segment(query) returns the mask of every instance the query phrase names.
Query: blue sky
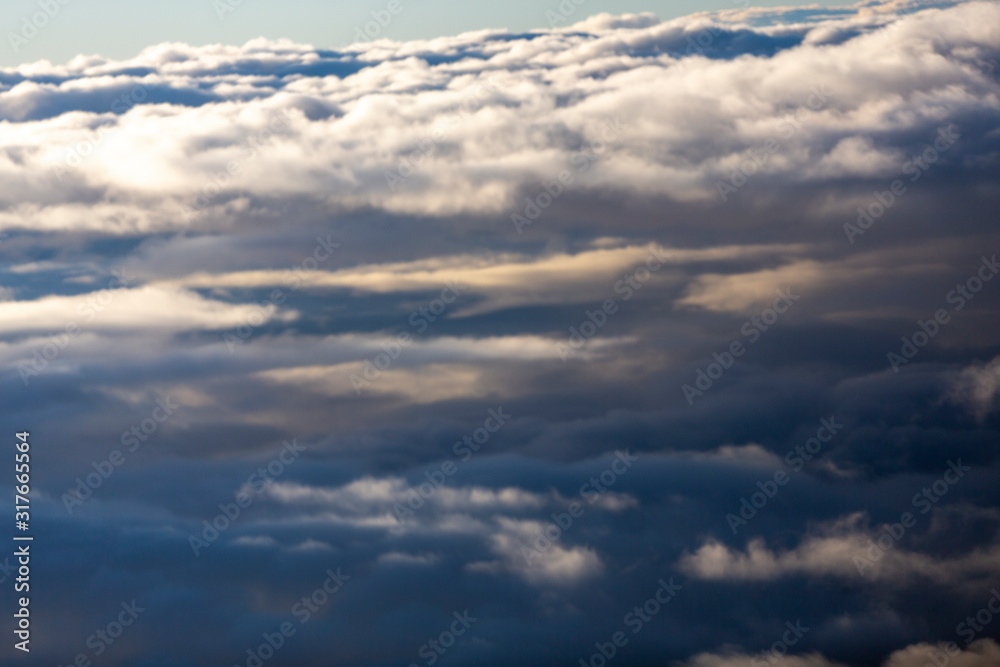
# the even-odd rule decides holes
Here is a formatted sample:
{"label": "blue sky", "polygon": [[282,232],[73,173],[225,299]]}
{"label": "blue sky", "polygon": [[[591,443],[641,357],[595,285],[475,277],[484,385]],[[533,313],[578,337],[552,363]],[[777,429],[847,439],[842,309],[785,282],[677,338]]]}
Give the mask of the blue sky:
{"label": "blue sky", "polygon": [[[244,0],[220,20],[213,0],[185,0],[142,2],[127,0],[73,0],[61,9],[60,14],[18,53],[11,48],[7,34],[20,31],[24,19],[39,11],[38,0],[6,0],[0,26],[5,37],[0,53],[0,66],[43,59],[61,63],[78,54],[96,54],[116,58],[127,58],[149,45],[170,40],[199,45],[212,43],[241,44],[254,37],[286,38],[330,49],[354,40],[355,30],[372,20],[371,12],[385,11],[389,0],[326,2],[319,0]],[[430,38],[485,28],[506,28],[514,32],[548,27],[545,11],[559,7],[559,1],[508,0],[503,2],[464,2],[456,0],[399,0],[402,11],[386,26],[380,36],[401,40]],[[656,0],[587,0],[578,6],[574,19],[605,12],[614,14],[652,12],[665,20],[695,12],[730,9],[738,5],[725,0],[713,4]],[[806,2],[753,2],[755,6],[802,5]],[[832,5],[837,3],[826,1],[807,4]]]}

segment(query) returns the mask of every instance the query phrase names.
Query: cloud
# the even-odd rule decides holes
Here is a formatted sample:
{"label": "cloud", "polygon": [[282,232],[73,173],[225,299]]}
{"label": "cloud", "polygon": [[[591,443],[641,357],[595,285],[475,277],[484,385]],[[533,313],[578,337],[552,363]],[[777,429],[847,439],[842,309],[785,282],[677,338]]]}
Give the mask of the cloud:
{"label": "cloud", "polygon": [[[832,576],[845,579],[862,581],[866,579],[901,583],[923,580],[939,585],[967,585],[971,582],[992,581],[1000,561],[1000,545],[995,544],[973,550],[956,557],[940,557],[908,551],[891,538],[891,529],[872,531],[862,529],[860,523],[867,518],[862,513],[844,517],[819,527],[816,534],[807,536],[793,549],[778,551],[768,549],[763,539],[752,538],[743,552],[732,549],[715,540],[708,541],[692,553],[683,555],[677,565],[690,576],[708,580],[768,581],[795,576],[818,577]],[[888,548],[879,543],[880,538],[888,543]]]}
{"label": "cloud", "polygon": [[[279,482],[269,486],[268,495],[286,505],[309,508],[314,520],[331,520],[341,524],[370,528],[382,528],[395,534],[462,534],[474,537],[487,545],[496,559],[466,563],[467,572],[486,574],[512,574],[534,585],[573,585],[600,574],[605,567],[594,548],[573,545],[561,536],[551,537],[551,521],[507,516],[511,512],[538,514],[553,510],[565,511],[571,501],[555,493],[539,493],[513,487],[498,488],[437,486],[422,482],[428,491],[419,490],[420,481],[411,486],[401,478],[376,479],[364,478],[335,489],[309,487],[294,483]],[[636,499],[626,494],[605,492],[593,506],[615,514],[638,506]],[[419,557],[393,552],[379,557],[378,563],[387,564],[430,564],[438,561],[436,557]]]}
{"label": "cloud", "polygon": [[694,457],[702,459],[737,465],[747,465],[764,468],[780,469],[783,464],[781,458],[760,445],[755,443],[750,443],[743,445],[723,445],[712,451],[698,453]]}
{"label": "cloud", "polygon": [[[252,317],[256,321],[265,322],[275,315],[273,306],[264,308],[254,305],[233,305],[204,298],[188,290],[160,287],[139,287],[134,289],[120,288],[69,296],[50,295],[39,299],[0,302],[0,334],[29,333],[55,330],[61,332],[72,324],[77,332],[82,329],[107,332],[148,331],[180,331],[203,328],[216,329],[235,327],[245,323]],[[285,319],[294,318],[294,313],[284,313],[280,316]]]}
{"label": "cloud", "polygon": [[996,663],[1000,658],[1000,647],[994,639],[981,639],[971,643],[968,647],[960,652],[956,652],[955,648],[946,644],[919,644],[894,652],[884,664],[884,667],[921,667],[931,655],[939,658],[942,652],[946,658],[949,665],[956,667],[985,667]]}
{"label": "cloud", "polygon": [[501,517],[498,520],[498,531],[490,537],[494,553],[500,558],[496,561],[470,563],[466,568],[472,572],[494,573],[506,571],[516,574],[531,583],[564,585],[577,584],[583,580],[594,577],[603,571],[604,565],[593,549],[580,546],[566,546],[549,542],[538,543],[539,536],[544,534],[547,524],[536,521],[517,520]]}
{"label": "cloud", "polygon": [[955,381],[949,396],[955,401],[968,407],[978,420],[983,421],[994,409],[997,395],[1000,390],[1000,357],[996,357],[989,364],[972,366],[962,371]]}
{"label": "cloud", "polygon": [[[934,659],[956,667],[984,667],[995,664],[1000,657],[1000,647],[993,639],[982,639],[974,642],[963,650],[944,644],[915,644],[894,652],[882,663],[882,667],[923,667],[927,664],[937,664]],[[842,667],[844,663],[828,659],[818,654],[794,655],[769,655],[765,658],[739,654],[711,654],[707,653],[698,655],[683,663],[683,667],[752,667],[756,657],[756,664],[769,664],[775,667]]]}
{"label": "cloud", "polygon": [[[753,656],[738,654],[711,654],[707,653],[698,655],[683,663],[684,667],[753,667]],[[832,661],[818,654],[769,656],[768,659],[757,659],[775,667],[843,667],[843,663]]]}
{"label": "cloud", "polygon": [[[750,26],[746,12],[659,22],[648,16],[619,19],[595,17],[573,27],[517,39],[497,39],[498,33],[481,33],[410,44],[379,42],[321,56],[303,45],[256,40],[241,47],[159,45],[124,63],[78,60],[63,66],[37,64],[7,72],[24,78],[0,92],[0,108],[15,121],[0,129],[0,142],[20,147],[21,158],[0,164],[7,206],[0,223],[5,229],[85,229],[120,235],[187,227],[191,210],[202,225],[232,224],[237,216],[271,207],[276,198],[303,197],[327,212],[377,208],[388,212],[437,216],[489,214],[504,218],[523,209],[523,188],[532,197],[565,170],[575,181],[566,189],[597,188],[633,195],[666,195],[678,201],[710,201],[750,150],[775,136],[782,149],[754,178],[765,183],[802,183],[890,174],[912,149],[915,135],[931,135],[944,119],[985,113],[996,107],[997,84],[981,66],[996,55],[996,4],[975,2],[895,18],[885,6],[875,18],[864,13],[782,28]],[[820,108],[792,126],[786,120],[820,88],[832,92]],[[456,52],[455,61],[434,67],[426,61],[430,52]],[[85,144],[82,168],[67,168],[66,158]],[[832,43],[828,31],[849,26],[855,37]],[[623,127],[611,138],[606,124],[619,118]],[[94,122],[108,123],[107,135],[96,136]],[[64,187],[56,193],[49,185],[58,172]],[[967,145],[974,146],[976,128],[968,126]],[[399,185],[387,187],[386,174],[395,174]]]}
{"label": "cloud", "polygon": [[[578,664],[666,579],[684,577],[684,591],[621,650],[622,664],[737,664],[795,617],[815,627],[785,667],[913,660],[985,603],[998,572],[996,358],[1000,345],[1000,295],[994,282],[967,282],[1000,246],[997,222],[1000,9],[994,2],[864,2],[848,7],[736,8],[664,21],[650,15],[598,16],[520,35],[493,29],[415,42],[380,41],[332,50],[257,39],[242,46],[160,44],[122,62],[93,56],[0,69],[0,386],[8,434],[27,429],[38,439],[35,513],[52,531],[37,560],[56,596],[37,596],[38,661],[61,665],[123,598],[150,600],[148,616],[101,657],[109,664],[138,664],[163,654],[185,664],[235,664],[338,566],[352,578],[274,658],[295,665],[406,664],[465,607],[482,618],[447,656],[457,664]],[[856,562],[957,458],[973,469],[883,556],[859,572]],[[273,479],[199,557],[188,542],[247,491],[253,474]],[[790,482],[734,537],[725,516],[781,469]],[[951,319],[895,374],[886,357],[942,308]],[[802,297],[752,342],[743,326],[773,304],[778,288]],[[454,451],[498,408],[511,417],[466,461]],[[785,456],[809,446],[823,418],[844,426],[796,471]],[[113,466],[85,504],[67,513],[63,494]],[[458,470],[421,503],[411,495],[449,460]],[[181,407],[151,435],[141,427],[166,395]],[[297,462],[273,473],[283,441],[305,447]],[[82,330],[44,366],[45,357],[72,319]],[[393,361],[358,392],[352,377],[391,356]],[[943,127],[959,133],[954,145],[924,160]],[[553,524],[577,502],[587,510],[555,538]],[[844,237],[862,208],[875,216],[859,238]],[[691,405],[681,388],[706,376],[712,385]],[[462,293],[443,310],[436,302],[450,280]],[[637,459],[623,473],[612,452],[626,450]],[[120,289],[104,289],[121,269],[133,279]],[[17,366],[34,362],[39,370],[26,383]],[[907,190],[885,205],[897,178]],[[728,361],[734,340],[746,349]]]}

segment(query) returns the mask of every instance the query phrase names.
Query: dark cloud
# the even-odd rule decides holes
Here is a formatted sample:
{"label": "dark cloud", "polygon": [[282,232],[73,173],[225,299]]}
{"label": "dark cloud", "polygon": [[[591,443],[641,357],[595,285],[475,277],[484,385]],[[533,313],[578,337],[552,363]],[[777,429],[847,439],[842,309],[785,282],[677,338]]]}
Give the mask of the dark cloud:
{"label": "dark cloud", "polygon": [[[939,642],[957,642],[959,667],[993,664],[1000,624],[987,624],[970,639],[960,624],[988,604],[1000,570],[1000,494],[997,490],[1000,281],[984,280],[1000,247],[997,229],[998,15],[996,4],[868,2],[845,8],[736,9],[663,22],[650,15],[593,17],[579,24],[519,35],[488,31],[422,42],[356,44],[336,51],[258,39],[241,47],[161,44],[124,63],[93,57],[0,71],[0,229],[0,388],[3,432],[32,431],[36,533],[33,664],[69,664],[79,652],[104,665],[241,665],[284,621],[296,628],[266,665],[428,665],[425,646],[466,610],[478,619],[439,660],[442,665],[578,664],[623,629],[620,664],[726,667],[761,657],[794,622],[811,628],[775,667],[919,666]],[[86,642],[133,600],[145,610],[101,656]],[[634,634],[628,615],[670,578],[684,587]],[[339,568],[351,578],[304,622],[296,607]],[[855,562],[908,512],[916,519],[865,573]],[[753,496],[767,501],[733,531],[731,519]],[[294,461],[275,464],[290,441],[305,448]],[[153,419],[159,400],[178,406],[166,419]],[[840,425],[827,442],[817,440],[823,421]],[[65,495],[83,483],[92,494],[80,503]],[[101,475],[115,449],[125,461]]]}

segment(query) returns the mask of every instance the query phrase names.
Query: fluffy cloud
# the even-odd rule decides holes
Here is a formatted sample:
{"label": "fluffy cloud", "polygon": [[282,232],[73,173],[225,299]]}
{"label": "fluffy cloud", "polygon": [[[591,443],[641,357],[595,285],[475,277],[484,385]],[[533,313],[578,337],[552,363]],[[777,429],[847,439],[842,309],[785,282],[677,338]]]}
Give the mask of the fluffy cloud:
{"label": "fluffy cloud", "polygon": [[[300,197],[327,212],[376,208],[397,213],[434,215],[523,213],[523,191],[534,197],[548,181],[553,189],[605,189],[634,196],[665,195],[680,201],[712,201],[719,185],[744,169],[757,184],[798,185],[856,177],[889,176],[907,159],[914,137],[933,135],[949,119],[973,118],[996,109],[999,90],[990,68],[997,54],[995,3],[977,2],[900,17],[864,12],[776,27],[751,27],[767,11],[722,13],[713,17],[672,21],[595,19],[577,26],[513,40],[489,31],[421,43],[356,45],[344,53],[320,55],[304,46],[255,40],[242,47],[159,45],[124,63],[80,58],[64,66],[36,64],[7,71],[0,108],[13,121],[0,128],[0,142],[17,149],[3,164],[5,210],[0,222],[3,229],[90,229],[110,234],[132,234],[199,225],[225,226],[275,206],[277,198]],[[770,138],[779,144],[759,165],[747,164],[747,151],[760,151]],[[965,123],[964,144],[975,145],[980,129]],[[447,54],[443,64],[430,65],[431,54]],[[559,185],[560,172],[574,183]]]}
{"label": "fluffy cloud", "polygon": [[[126,62],[85,55],[64,64],[34,63],[0,71],[0,376],[6,433],[29,429],[36,438],[38,522],[52,530],[37,561],[47,574],[33,603],[42,662],[64,665],[119,599],[149,599],[147,616],[105,655],[106,664],[234,664],[338,566],[352,579],[273,659],[274,665],[406,664],[464,608],[481,619],[446,657],[457,665],[578,664],[672,577],[685,588],[621,649],[622,664],[739,665],[795,617],[815,628],[780,666],[910,664],[983,606],[996,582],[1000,538],[995,357],[1000,346],[1000,292],[995,281],[971,282],[1000,248],[997,226],[1000,11],[995,2],[866,2],[849,7],[745,8],[662,21],[651,15],[599,16],[521,35],[491,30],[425,41],[358,44],[336,51],[262,39],[235,46],[153,45]],[[863,574],[855,563],[957,458],[972,470]],[[409,517],[395,508],[472,440],[479,449]],[[725,518],[780,470],[791,480],[737,536]],[[111,464],[113,470],[71,516],[60,499]],[[188,543],[222,512],[229,525],[197,558]],[[759,321],[779,288],[800,297],[780,319]],[[886,360],[920,330],[928,337],[897,373]],[[150,435],[141,428],[164,397],[180,407]],[[958,665],[995,660],[986,640],[951,659]],[[295,463],[278,468],[274,457],[293,439],[305,448]],[[814,450],[821,418],[844,427]],[[575,501],[587,510],[553,538]],[[512,416],[493,432],[485,420],[497,409]],[[81,332],[63,347],[66,324],[76,320]],[[441,299],[450,281],[462,293],[450,304]],[[623,469],[612,452],[625,450],[636,459]],[[697,384],[704,393],[689,403],[682,387]],[[228,519],[241,492],[253,502]],[[930,152],[942,132],[958,139]],[[108,288],[122,269],[128,284]]]}
{"label": "fluffy cloud", "polygon": [[988,364],[973,366],[963,370],[956,380],[951,397],[958,402],[968,406],[978,420],[983,420],[994,409],[997,395],[1000,390],[1000,358],[996,358]]}
{"label": "fluffy cloud", "polygon": [[1000,545],[995,544],[953,557],[936,558],[931,555],[909,551],[899,544],[907,529],[901,524],[883,527],[881,531],[866,530],[860,525],[867,517],[857,513],[819,527],[816,534],[807,537],[793,549],[778,552],[768,549],[762,539],[752,539],[744,552],[734,550],[715,540],[710,541],[679,561],[678,566],[691,576],[703,579],[765,581],[794,576],[821,577],[830,576],[859,581],[865,580],[899,582],[927,581],[939,585],[959,585],[975,581],[977,586],[996,581],[995,573],[1000,565]]}

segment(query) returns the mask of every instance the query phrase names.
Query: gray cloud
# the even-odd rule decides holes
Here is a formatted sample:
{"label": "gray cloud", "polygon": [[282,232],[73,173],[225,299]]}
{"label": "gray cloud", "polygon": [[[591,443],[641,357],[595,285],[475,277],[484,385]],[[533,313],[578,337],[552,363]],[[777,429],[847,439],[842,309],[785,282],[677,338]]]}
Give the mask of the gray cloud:
{"label": "gray cloud", "polygon": [[[0,70],[0,379],[6,432],[32,431],[38,531],[45,532],[35,604],[39,664],[68,664],[123,600],[140,599],[148,611],[99,659],[109,665],[237,664],[285,619],[299,628],[268,665],[406,664],[464,608],[480,618],[441,664],[578,664],[671,576],[685,588],[620,651],[621,664],[748,665],[797,618],[814,628],[775,666],[921,665],[927,651],[953,640],[963,652],[948,663],[976,667],[995,660],[997,624],[985,624],[970,640],[959,624],[987,604],[998,573],[997,402],[1000,284],[982,277],[1000,246],[996,225],[1000,38],[995,2],[865,2],[849,7],[731,9],[664,22],[651,15],[609,16],[517,36],[492,30],[420,42],[355,44],[338,51],[258,39],[240,47],[160,44],[123,63],[92,56]],[[189,544],[293,438],[306,447],[197,558]],[[855,563],[958,458],[972,469],[864,573]],[[179,407],[70,515],[62,497],[108,461],[165,396]],[[725,518],[780,470],[791,478],[736,536]],[[340,566],[352,579],[301,627],[291,609]],[[822,419],[835,419],[843,428],[797,471],[786,456],[808,445]],[[457,468],[408,518],[395,506],[450,461]],[[889,358],[943,309],[949,317],[895,372]],[[488,409],[513,415],[482,441]],[[605,473],[624,449],[638,459],[627,473]],[[798,297],[777,316],[775,291]],[[461,286],[454,302],[441,299],[448,282]],[[681,387],[700,384],[690,405]],[[574,501],[586,511],[566,520]]]}

